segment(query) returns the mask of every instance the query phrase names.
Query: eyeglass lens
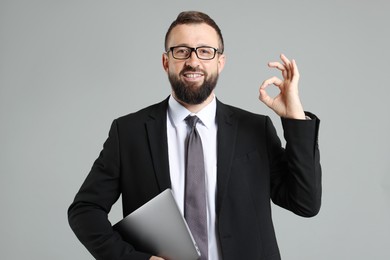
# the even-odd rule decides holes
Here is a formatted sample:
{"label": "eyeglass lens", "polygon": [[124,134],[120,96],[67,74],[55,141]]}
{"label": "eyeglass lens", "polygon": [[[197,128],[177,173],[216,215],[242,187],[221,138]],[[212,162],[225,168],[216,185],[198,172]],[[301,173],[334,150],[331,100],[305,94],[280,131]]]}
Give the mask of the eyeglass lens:
{"label": "eyeglass lens", "polygon": [[213,59],[215,55],[216,50],[214,48],[210,47],[203,47],[193,48],[182,46],[178,46],[180,47],[176,47],[172,48],[172,53],[174,58],[179,59],[186,59],[190,57],[193,50],[194,51],[195,51],[198,58],[207,60],[209,59]]}

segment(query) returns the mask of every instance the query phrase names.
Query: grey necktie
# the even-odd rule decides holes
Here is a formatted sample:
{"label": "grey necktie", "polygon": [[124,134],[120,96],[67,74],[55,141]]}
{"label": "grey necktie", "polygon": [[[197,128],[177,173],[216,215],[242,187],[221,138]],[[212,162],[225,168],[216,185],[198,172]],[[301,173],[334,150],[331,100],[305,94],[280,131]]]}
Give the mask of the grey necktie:
{"label": "grey necktie", "polygon": [[186,170],[185,193],[185,202],[184,215],[193,236],[201,253],[201,260],[208,259],[208,243],[207,224],[206,201],[205,176],[204,158],[203,154],[202,143],[200,136],[196,128],[196,124],[200,121],[198,117],[194,116],[188,116],[185,120],[188,125],[190,126],[191,130],[187,138]]}

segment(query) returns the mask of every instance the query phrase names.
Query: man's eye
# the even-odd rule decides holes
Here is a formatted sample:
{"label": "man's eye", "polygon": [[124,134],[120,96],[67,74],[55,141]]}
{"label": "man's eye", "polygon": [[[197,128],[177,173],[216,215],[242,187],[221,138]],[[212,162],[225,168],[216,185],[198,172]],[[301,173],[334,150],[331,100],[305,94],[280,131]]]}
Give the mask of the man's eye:
{"label": "man's eye", "polygon": [[209,49],[199,49],[198,51],[201,53],[199,54],[203,54],[208,55],[212,53],[213,52]]}
{"label": "man's eye", "polygon": [[176,54],[187,54],[188,53],[188,49],[182,48],[178,49],[175,50]]}

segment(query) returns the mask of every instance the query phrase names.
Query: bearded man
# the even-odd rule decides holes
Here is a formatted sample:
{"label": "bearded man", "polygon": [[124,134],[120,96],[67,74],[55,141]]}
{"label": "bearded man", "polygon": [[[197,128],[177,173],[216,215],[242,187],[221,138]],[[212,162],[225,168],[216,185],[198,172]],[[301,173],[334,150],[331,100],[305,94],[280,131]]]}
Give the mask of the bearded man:
{"label": "bearded man", "polygon": [[[318,140],[319,119],[314,115],[304,111],[298,93],[299,72],[296,62],[281,54],[281,61],[271,62],[267,66],[281,71],[282,79],[275,77],[265,80],[259,88],[260,95],[259,99],[281,117],[287,148],[283,148],[269,117],[252,113],[224,104],[217,99],[214,92],[219,76],[225,65],[224,43],[221,31],[215,22],[207,14],[192,11],[181,13],[168,29],[165,40],[165,51],[162,55],[162,65],[168,76],[172,91],[171,95],[162,102],[114,120],[103,149],[69,209],[68,214],[70,225],[79,239],[96,259],[164,259],[149,252],[144,252],[124,240],[112,227],[108,219],[108,212],[121,194],[124,217],[166,189],[171,188],[180,210],[185,217],[201,252],[201,259],[226,260],[248,259],[279,260],[280,256],[271,216],[271,202],[289,210],[300,216],[311,217],[318,213],[321,205],[321,168],[319,159]],[[266,89],[270,84],[280,88],[280,94],[275,97],[268,96]]]}

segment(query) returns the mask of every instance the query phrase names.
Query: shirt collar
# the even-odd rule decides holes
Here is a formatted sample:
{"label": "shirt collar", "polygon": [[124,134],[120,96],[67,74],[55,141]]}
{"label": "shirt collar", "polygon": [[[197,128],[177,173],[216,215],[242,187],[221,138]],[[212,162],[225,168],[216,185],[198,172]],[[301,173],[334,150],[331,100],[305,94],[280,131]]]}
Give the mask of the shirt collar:
{"label": "shirt collar", "polygon": [[214,93],[213,100],[205,107],[197,113],[196,114],[192,113],[172,97],[172,94],[169,98],[168,109],[168,113],[174,125],[176,126],[182,123],[188,115],[196,115],[206,127],[210,129],[215,123],[216,111],[216,99]]}

